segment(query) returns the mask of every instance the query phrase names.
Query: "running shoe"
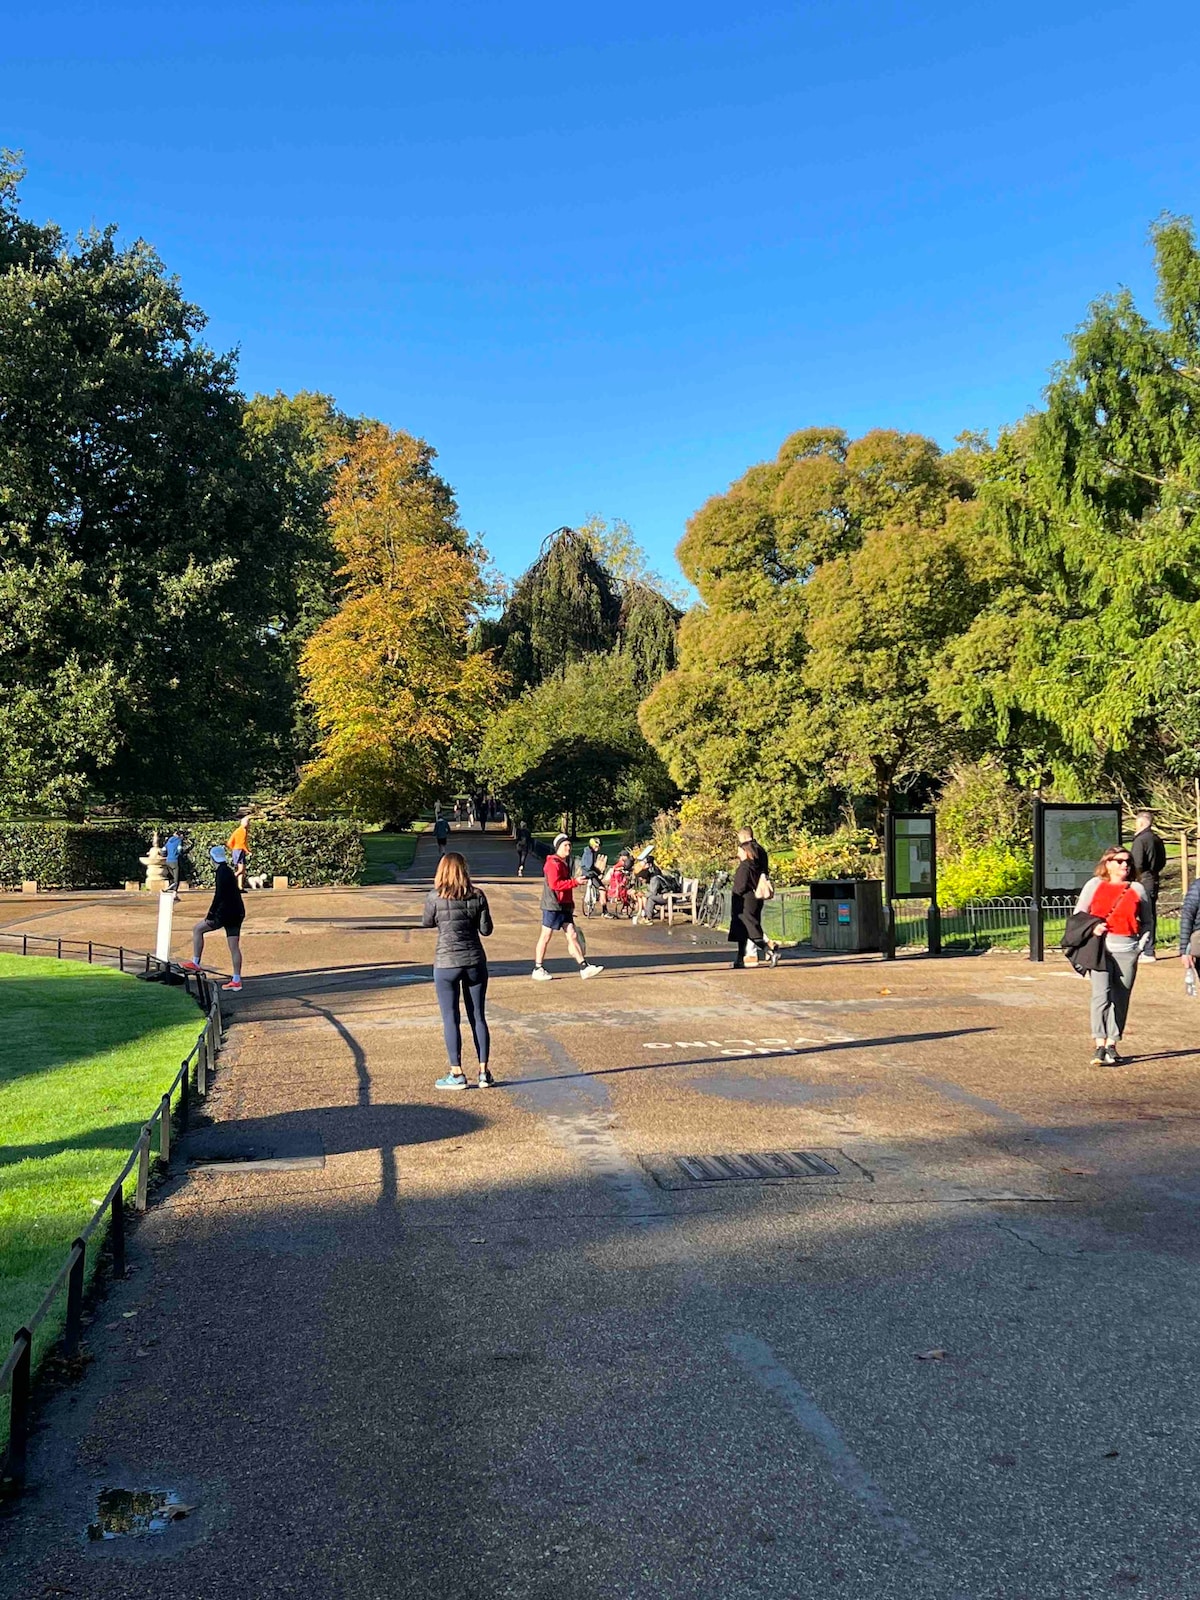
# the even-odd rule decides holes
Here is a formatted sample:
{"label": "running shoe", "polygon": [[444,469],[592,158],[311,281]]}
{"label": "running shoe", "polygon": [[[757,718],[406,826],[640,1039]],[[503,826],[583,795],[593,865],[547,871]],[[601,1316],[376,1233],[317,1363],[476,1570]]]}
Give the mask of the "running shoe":
{"label": "running shoe", "polygon": [[1107,1052],[1107,1047],[1103,1045],[1097,1045],[1089,1065],[1094,1068],[1102,1067],[1108,1065]]}
{"label": "running shoe", "polygon": [[535,967],[530,976],[536,981],[552,981],[552,975],[543,967]]}
{"label": "running shoe", "polygon": [[584,979],[592,978],[599,975],[603,972],[604,968],[599,965],[588,963],[579,968],[579,976]]}
{"label": "running shoe", "polygon": [[435,1081],[435,1087],[440,1090],[465,1091],[469,1087],[465,1075],[451,1073]]}
{"label": "running shoe", "polygon": [[1120,1066],[1126,1064],[1126,1059],[1118,1054],[1115,1042],[1110,1042],[1105,1049],[1106,1064],[1110,1066]]}
{"label": "running shoe", "polygon": [[240,992],[243,986],[241,978],[232,978],[230,981],[222,985],[222,989],[228,991]]}
{"label": "running shoe", "polygon": [[193,959],[180,963],[181,970],[193,973],[199,973],[202,969]]}
{"label": "running shoe", "polygon": [[479,1068],[478,1086],[481,1090],[495,1086],[495,1080],[487,1066],[484,1065]]}

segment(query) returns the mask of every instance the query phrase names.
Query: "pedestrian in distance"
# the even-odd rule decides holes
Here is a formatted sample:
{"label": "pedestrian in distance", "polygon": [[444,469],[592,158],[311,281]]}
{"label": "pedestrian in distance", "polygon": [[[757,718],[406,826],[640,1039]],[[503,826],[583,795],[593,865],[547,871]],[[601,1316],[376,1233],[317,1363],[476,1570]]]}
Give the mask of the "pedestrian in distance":
{"label": "pedestrian in distance", "polygon": [[562,931],[565,935],[569,951],[578,966],[579,976],[584,979],[595,977],[603,971],[603,967],[587,962],[585,942],[575,924],[573,890],[583,884],[583,879],[572,879],[568,862],[571,852],[571,842],[568,835],[559,833],[555,838],[551,854],[547,856],[544,866],[544,881],[541,904],[542,916],[542,930],[537,943],[532,979],[548,982],[552,976],[544,967],[544,959],[553,932]]}
{"label": "pedestrian in distance", "polygon": [[175,829],[166,840],[164,848],[166,877],[171,891],[177,894],[180,880],[180,856],[183,844],[183,836]]}
{"label": "pedestrian in distance", "polygon": [[494,1081],[489,1069],[490,1035],[486,1018],[487,962],[482,940],[492,934],[493,924],[486,896],[472,884],[465,858],[459,852],[447,852],[438,863],[434,886],[425,900],[421,927],[438,929],[434,963],[434,979],[450,1070],[435,1086],[443,1090],[466,1090],[469,1083],[462,1069],[461,1003],[465,1007],[478,1062],[478,1088],[493,1087]]}
{"label": "pedestrian in distance", "polygon": [[731,966],[736,969],[745,968],[748,948],[753,946],[756,965],[759,961],[772,966],[778,965],[778,950],[764,935],[761,919],[763,898],[760,892],[768,872],[768,856],[762,845],[754,839],[752,829],[746,827],[739,830],[737,838],[738,864],[731,884],[731,915],[728,940],[735,943],[735,956]]}
{"label": "pedestrian in distance", "polygon": [[515,832],[515,841],[517,856],[517,876],[524,876],[526,862],[532,846],[532,836],[527,823],[522,819],[517,825]]}
{"label": "pedestrian in distance", "polygon": [[1200,877],[1192,882],[1184,898],[1180,916],[1179,951],[1185,971],[1185,983],[1188,995],[1194,998],[1197,992],[1196,961],[1200,954]]}
{"label": "pedestrian in distance", "polygon": [[1161,876],[1166,864],[1166,850],[1164,841],[1153,828],[1154,814],[1148,809],[1142,809],[1136,816],[1137,829],[1129,847],[1133,877],[1142,887],[1148,897],[1148,921],[1140,959],[1149,962],[1156,961],[1155,945],[1157,926],[1157,905]]}
{"label": "pedestrian in distance", "polygon": [[1125,1030],[1133,986],[1136,979],[1140,941],[1146,932],[1149,906],[1145,887],[1132,879],[1133,863],[1129,850],[1114,846],[1103,853],[1093,877],[1084,886],[1075,905],[1075,914],[1087,912],[1094,917],[1093,934],[1104,939],[1104,965],[1088,973],[1091,987],[1090,1023],[1095,1049],[1091,1064],[1095,1067],[1123,1065],[1116,1048]]}
{"label": "pedestrian in distance", "polygon": [[450,830],[448,819],[438,814],[434,823],[434,833],[438,849],[439,857],[443,857],[446,851]]}
{"label": "pedestrian in distance", "polygon": [[248,833],[249,818],[244,816],[237,824],[226,843],[229,863],[235,876],[239,890],[244,891],[246,883],[246,870],[249,852]]}
{"label": "pedestrian in distance", "polygon": [[193,930],[193,959],[182,963],[183,971],[200,972],[206,935],[224,929],[230,954],[232,978],[221,987],[234,992],[242,990],[242,960],[240,938],[245,916],[245,904],[235,873],[229,863],[227,847],[215,846],[210,851],[210,859],[215,863],[215,886],[213,898],[205,918],[195,924]]}

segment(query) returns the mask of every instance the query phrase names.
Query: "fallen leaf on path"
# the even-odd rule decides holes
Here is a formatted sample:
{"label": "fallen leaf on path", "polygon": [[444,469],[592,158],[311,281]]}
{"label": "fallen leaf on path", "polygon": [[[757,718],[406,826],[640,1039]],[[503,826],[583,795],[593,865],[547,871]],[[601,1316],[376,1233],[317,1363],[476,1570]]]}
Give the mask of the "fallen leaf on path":
{"label": "fallen leaf on path", "polygon": [[472,1237],[469,1242],[473,1244],[481,1245],[487,1242],[485,1238],[481,1237]]}
{"label": "fallen leaf on path", "polygon": [[889,996],[892,991],[888,988],[882,988],[877,992],[882,996]]}
{"label": "fallen leaf on path", "polygon": [[191,1514],[197,1507],[181,1504],[170,1504],[164,1508],[162,1515],[169,1521],[181,1520]]}
{"label": "fallen leaf on path", "polygon": [[1103,1459],[1113,1459],[1119,1457],[1119,1450],[1114,1449],[1104,1453]]}
{"label": "fallen leaf on path", "polygon": [[138,1311],[130,1311],[122,1314],[122,1318],[127,1319],[133,1318],[138,1315]]}
{"label": "fallen leaf on path", "polygon": [[941,1361],[945,1359],[948,1353],[946,1349],[938,1347],[921,1352],[914,1353],[916,1359],[924,1361]]}

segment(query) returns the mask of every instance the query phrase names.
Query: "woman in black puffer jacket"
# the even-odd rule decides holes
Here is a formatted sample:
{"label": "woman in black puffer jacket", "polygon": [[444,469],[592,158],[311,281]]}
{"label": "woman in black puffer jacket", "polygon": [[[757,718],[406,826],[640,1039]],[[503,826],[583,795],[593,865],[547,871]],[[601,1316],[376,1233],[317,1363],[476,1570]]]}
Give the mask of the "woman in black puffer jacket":
{"label": "woman in black puffer jacket", "polygon": [[457,852],[447,852],[438,863],[434,888],[426,898],[421,926],[438,930],[434,967],[434,977],[450,1068],[449,1074],[435,1083],[439,1089],[464,1090],[469,1086],[461,1065],[460,996],[465,1005],[479,1063],[478,1087],[487,1088],[495,1083],[488,1068],[490,1037],[486,1019],[487,964],[481,940],[492,933],[493,925],[486,896],[472,885],[464,856]]}

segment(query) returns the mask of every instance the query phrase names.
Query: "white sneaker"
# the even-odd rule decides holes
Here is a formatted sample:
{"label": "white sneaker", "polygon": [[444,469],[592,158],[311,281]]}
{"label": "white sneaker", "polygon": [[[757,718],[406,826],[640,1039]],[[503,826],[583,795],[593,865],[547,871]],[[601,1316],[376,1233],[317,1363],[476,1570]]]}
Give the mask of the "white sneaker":
{"label": "white sneaker", "polygon": [[594,977],[602,973],[604,968],[599,965],[589,963],[582,966],[579,970],[579,974],[581,978],[586,979]]}
{"label": "white sneaker", "polygon": [[1139,963],[1152,963],[1157,961],[1157,957],[1155,953],[1149,950],[1144,950],[1139,957]]}
{"label": "white sneaker", "polygon": [[543,966],[538,966],[533,969],[531,976],[535,981],[552,981],[552,976]]}

